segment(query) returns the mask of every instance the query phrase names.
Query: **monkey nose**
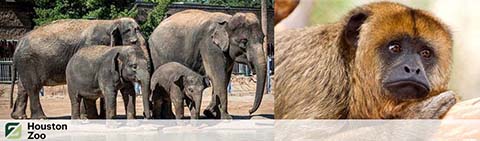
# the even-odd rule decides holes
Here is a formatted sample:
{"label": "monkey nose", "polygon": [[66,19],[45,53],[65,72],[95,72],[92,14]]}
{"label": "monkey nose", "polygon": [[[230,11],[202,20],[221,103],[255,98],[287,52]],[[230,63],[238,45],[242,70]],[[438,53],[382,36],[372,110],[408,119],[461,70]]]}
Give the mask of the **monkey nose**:
{"label": "monkey nose", "polygon": [[406,66],[404,66],[404,71],[407,73],[417,74],[416,75],[420,74],[421,69],[417,68],[416,69]]}

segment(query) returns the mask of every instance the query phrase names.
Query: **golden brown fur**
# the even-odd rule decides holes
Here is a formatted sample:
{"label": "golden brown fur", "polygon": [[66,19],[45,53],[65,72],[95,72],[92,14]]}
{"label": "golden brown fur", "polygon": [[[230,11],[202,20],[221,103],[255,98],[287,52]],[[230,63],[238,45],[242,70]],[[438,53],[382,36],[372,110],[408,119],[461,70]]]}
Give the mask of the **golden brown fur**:
{"label": "golden brown fur", "polygon": [[[446,91],[450,73],[452,38],[450,33],[446,26],[433,16],[425,11],[410,8],[399,4],[387,2],[381,2],[365,5],[354,9],[342,20],[336,23],[277,33],[275,38],[276,72],[274,81],[275,109],[275,119],[306,119],[310,118],[319,119],[360,118],[399,118],[406,117],[408,107]],[[390,39],[402,35],[421,38],[432,45],[438,60],[427,76],[431,85],[431,89],[426,98],[407,101],[396,100],[382,86],[381,78],[383,66],[380,56],[377,51],[382,45]],[[368,16],[360,28],[357,45],[353,47],[345,41],[344,30],[351,16],[360,12],[365,12]]]}

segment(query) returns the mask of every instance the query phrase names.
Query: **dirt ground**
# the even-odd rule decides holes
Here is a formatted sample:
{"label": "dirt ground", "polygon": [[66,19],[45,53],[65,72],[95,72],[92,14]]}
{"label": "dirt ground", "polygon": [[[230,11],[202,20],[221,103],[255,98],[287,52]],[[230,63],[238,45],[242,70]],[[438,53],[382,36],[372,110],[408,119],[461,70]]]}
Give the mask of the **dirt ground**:
{"label": "dirt ground", "polygon": [[[237,77],[232,80],[232,92],[228,98],[228,110],[234,119],[266,119],[264,118],[273,119],[273,96],[269,94],[264,95],[261,106],[253,115],[249,115],[248,111],[252,107],[254,99],[254,93],[255,85],[254,80],[246,77]],[[60,86],[48,87],[44,87],[45,95],[40,97],[41,103],[44,111],[48,118],[55,119],[70,119],[71,110],[70,105],[70,101],[67,92],[67,88],[64,84]],[[10,113],[12,109],[9,108],[9,101],[10,85],[0,84],[0,119],[10,119]],[[119,93],[117,97],[117,112],[118,118],[125,118],[125,110],[123,105],[123,101]],[[204,91],[202,103],[202,111],[209,103],[211,99],[211,91],[209,87]],[[136,109],[138,118],[142,118],[143,107],[142,104],[141,96],[139,95],[136,100]],[[185,116],[190,115],[187,107],[185,110]],[[27,116],[30,114],[28,106],[27,107]],[[15,88],[14,98],[16,95],[16,86]],[[202,113],[200,118],[205,118]]]}

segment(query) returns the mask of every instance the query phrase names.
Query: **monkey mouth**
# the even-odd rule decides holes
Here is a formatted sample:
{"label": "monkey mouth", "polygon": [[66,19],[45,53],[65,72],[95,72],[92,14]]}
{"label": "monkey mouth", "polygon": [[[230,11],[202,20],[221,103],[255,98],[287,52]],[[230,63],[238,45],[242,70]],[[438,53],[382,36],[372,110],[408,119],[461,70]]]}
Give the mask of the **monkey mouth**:
{"label": "monkey mouth", "polygon": [[391,94],[395,97],[399,99],[417,99],[426,97],[429,91],[430,91],[428,86],[427,85],[420,82],[408,80],[403,80],[405,81],[397,81],[393,82],[385,83],[385,86]]}

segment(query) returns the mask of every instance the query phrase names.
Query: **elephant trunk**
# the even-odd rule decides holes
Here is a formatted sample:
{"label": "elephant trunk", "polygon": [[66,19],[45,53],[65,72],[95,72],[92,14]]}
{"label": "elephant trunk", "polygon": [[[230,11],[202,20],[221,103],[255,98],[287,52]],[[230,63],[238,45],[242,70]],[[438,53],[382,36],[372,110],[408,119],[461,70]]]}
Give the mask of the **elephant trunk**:
{"label": "elephant trunk", "polygon": [[144,56],[147,60],[147,62],[150,60],[149,51],[148,45],[142,33],[138,32],[139,33],[136,33],[138,38],[137,43],[137,44],[141,49],[144,54]]}
{"label": "elephant trunk", "polygon": [[193,119],[198,119],[200,116],[201,104],[202,98],[202,94],[198,95],[195,95],[193,98],[194,107],[195,111],[193,112],[191,116],[192,116]]}
{"label": "elephant trunk", "polygon": [[262,44],[257,44],[253,46],[252,46],[249,51],[247,51],[248,55],[249,65],[255,70],[257,77],[255,98],[253,106],[249,111],[250,114],[254,113],[259,107],[261,103],[262,100],[265,87],[267,70],[266,56],[265,55]]}
{"label": "elephant trunk", "polygon": [[139,70],[137,73],[137,77],[139,80],[141,87],[141,89],[143,100],[144,115],[146,119],[150,119],[151,118],[150,105],[150,96],[151,92],[150,87],[150,76],[147,70]]}

